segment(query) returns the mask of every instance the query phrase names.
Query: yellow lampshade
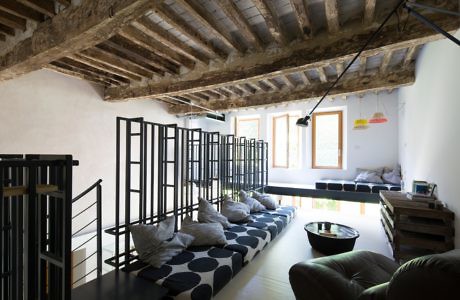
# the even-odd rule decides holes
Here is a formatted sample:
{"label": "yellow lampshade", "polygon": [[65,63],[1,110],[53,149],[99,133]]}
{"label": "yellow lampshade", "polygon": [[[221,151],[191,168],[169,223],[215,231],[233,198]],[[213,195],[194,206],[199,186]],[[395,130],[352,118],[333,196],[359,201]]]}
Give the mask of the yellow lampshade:
{"label": "yellow lampshade", "polygon": [[353,129],[356,130],[360,130],[367,129],[368,127],[368,120],[366,119],[357,119],[354,121],[354,125]]}
{"label": "yellow lampshade", "polygon": [[384,123],[388,122],[388,120],[382,112],[376,112],[376,114],[375,112],[370,120],[369,118],[369,123],[377,124],[378,123]]}

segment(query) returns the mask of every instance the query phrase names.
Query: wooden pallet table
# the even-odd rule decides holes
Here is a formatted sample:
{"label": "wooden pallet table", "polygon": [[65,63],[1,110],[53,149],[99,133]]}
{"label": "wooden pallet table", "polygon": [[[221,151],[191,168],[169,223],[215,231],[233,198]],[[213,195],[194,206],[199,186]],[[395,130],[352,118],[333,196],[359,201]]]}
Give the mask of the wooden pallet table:
{"label": "wooden pallet table", "polygon": [[407,199],[405,193],[389,191],[380,191],[381,217],[381,221],[393,250],[393,255],[396,261],[402,261],[423,255],[448,251],[454,248],[454,244],[453,240],[454,234],[453,222],[454,218],[454,213],[445,207],[441,209],[432,209],[426,204]]}

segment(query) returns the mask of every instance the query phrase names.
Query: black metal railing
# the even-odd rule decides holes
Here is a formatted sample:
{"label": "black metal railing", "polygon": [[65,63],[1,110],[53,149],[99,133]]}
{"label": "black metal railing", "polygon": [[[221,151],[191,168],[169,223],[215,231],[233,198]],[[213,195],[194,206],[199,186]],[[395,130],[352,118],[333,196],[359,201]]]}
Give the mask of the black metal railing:
{"label": "black metal railing", "polygon": [[94,257],[96,257],[96,266],[84,275],[73,280],[72,285],[74,285],[96,272],[97,277],[102,276],[102,204],[102,179],[100,179],[72,200],[72,204],[73,204],[79,201],[95,189],[96,191],[96,200],[74,215],[72,217],[72,223],[80,217],[86,214],[92,209],[96,209],[96,217],[86,224],[80,227],[73,232],[72,237],[73,238],[77,236],[96,223],[96,232],[87,239],[72,250],[73,252],[83,248],[93,241],[96,241],[96,251],[87,254],[85,258],[71,268],[74,270]]}

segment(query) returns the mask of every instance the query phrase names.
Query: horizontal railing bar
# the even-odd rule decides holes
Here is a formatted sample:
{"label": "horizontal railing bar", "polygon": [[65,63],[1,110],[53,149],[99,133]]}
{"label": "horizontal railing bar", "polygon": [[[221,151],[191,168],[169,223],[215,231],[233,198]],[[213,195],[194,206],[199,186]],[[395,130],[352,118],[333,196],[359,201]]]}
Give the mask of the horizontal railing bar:
{"label": "horizontal railing bar", "polygon": [[96,217],[95,219],[94,219],[86,225],[73,234],[72,235],[73,238],[75,236],[82,231],[84,229],[88,227],[93,223],[98,220],[97,219]]}
{"label": "horizontal railing bar", "polygon": [[75,251],[77,250],[86,244],[90,241],[94,239],[94,238],[98,236],[96,235],[98,234],[94,235],[86,241],[77,247],[73,250],[71,251]]}
{"label": "horizontal railing bar", "polygon": [[94,202],[90,205],[84,209],[74,216],[71,218],[74,219],[86,211],[92,207],[97,204],[97,201]]}

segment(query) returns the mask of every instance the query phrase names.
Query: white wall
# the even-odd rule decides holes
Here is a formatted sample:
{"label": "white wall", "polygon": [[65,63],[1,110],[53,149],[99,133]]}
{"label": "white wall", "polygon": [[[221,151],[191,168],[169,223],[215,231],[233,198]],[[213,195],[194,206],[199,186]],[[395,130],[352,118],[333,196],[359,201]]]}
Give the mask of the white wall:
{"label": "white wall", "polygon": [[[231,117],[238,116],[261,115],[261,138],[269,142],[269,182],[276,182],[306,184],[312,185],[316,180],[329,178],[340,179],[353,179],[356,174],[356,168],[373,168],[386,166],[393,167],[398,164],[398,104],[396,91],[390,94],[384,92],[379,95],[380,101],[385,107],[389,121],[388,123],[372,125],[366,130],[352,130],[354,120],[360,117],[359,97],[349,97],[345,100],[337,99],[333,101],[326,99],[316,111],[336,109],[344,109],[344,170],[320,170],[311,168],[311,127],[302,130],[302,140],[301,163],[298,169],[271,168],[272,161],[271,156],[272,148],[272,116],[277,113],[289,111],[301,111],[304,116],[317,102],[303,102],[269,108],[251,109],[227,114],[227,122],[223,123],[205,119],[191,120],[189,127],[200,127],[210,131],[219,131],[227,135],[232,132]],[[369,118],[376,110],[377,96],[373,93],[365,94],[361,101],[362,118]]]}
{"label": "white wall", "polygon": [[115,147],[116,116],[137,117],[143,117],[147,120],[162,123],[177,123],[183,125],[182,120],[168,114],[164,105],[148,100],[113,103],[102,101],[102,89],[86,82],[49,71],[44,70],[31,73],[10,81],[0,83],[0,153],[35,153],[72,154],[81,164],[74,169],[74,184],[73,189],[74,195],[78,194],[98,179],[103,178],[103,218],[104,224],[113,224],[114,215],[115,191]]}
{"label": "white wall", "polygon": [[[425,180],[437,183],[439,200],[446,202],[449,208],[456,213],[456,248],[460,247],[460,226],[458,219],[460,212],[460,196],[458,187],[460,166],[459,154],[460,150],[459,120],[460,106],[460,47],[447,40],[441,40],[430,44],[424,47],[417,60],[416,73],[416,82],[413,86],[404,88],[399,91],[400,111],[400,146],[399,153],[402,164],[404,179],[406,183],[406,189],[411,189],[412,180]],[[460,30],[455,36],[460,39]]]}

